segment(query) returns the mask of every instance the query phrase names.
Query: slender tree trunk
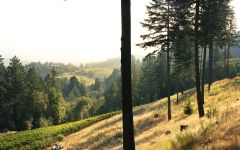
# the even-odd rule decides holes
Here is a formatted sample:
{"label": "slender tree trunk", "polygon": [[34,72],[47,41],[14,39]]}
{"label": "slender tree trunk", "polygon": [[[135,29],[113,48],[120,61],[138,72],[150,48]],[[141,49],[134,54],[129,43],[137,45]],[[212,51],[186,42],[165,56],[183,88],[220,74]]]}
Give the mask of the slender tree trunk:
{"label": "slender tree trunk", "polygon": [[[205,94],[204,87],[205,81],[205,77],[206,61],[206,55],[208,42],[208,38],[209,26],[208,28],[209,22],[209,8],[208,6],[207,11],[206,26],[205,24],[206,30],[204,36],[204,41],[205,39],[204,44],[204,50],[203,54],[202,69],[202,75],[201,73],[202,77],[202,81],[201,79],[202,83],[201,86],[202,98],[201,96],[203,105],[205,103],[204,92]],[[207,1],[207,5],[209,5],[209,0]]]}
{"label": "slender tree trunk", "polygon": [[224,67],[225,73],[225,77],[227,77],[227,70],[226,72],[227,64],[227,46],[224,46]]}
{"label": "slender tree trunk", "polygon": [[167,30],[167,89],[168,105],[168,120],[171,120],[172,116],[171,118],[171,106],[170,91],[169,87],[170,85],[170,81],[171,83],[170,78],[170,43],[169,34],[170,28],[169,23],[170,25],[169,9],[169,0],[168,3],[168,9],[167,11],[168,15]]}
{"label": "slender tree trunk", "polygon": [[[200,62],[200,67],[199,65],[200,71],[199,73],[201,76],[202,72],[202,68],[203,56],[204,48],[202,48],[201,53],[200,59],[201,57]],[[201,81],[201,78],[200,79]]]}
{"label": "slender tree trunk", "polygon": [[16,130],[17,120],[17,109],[16,98],[15,96],[14,101],[12,107],[12,117],[15,127]]}
{"label": "slender tree trunk", "polygon": [[226,68],[226,77],[229,78],[229,66],[230,52],[230,46],[228,44],[227,51],[227,55]]}
{"label": "slender tree trunk", "polygon": [[168,104],[168,120],[171,120],[171,106],[170,91],[169,87],[170,85],[170,61],[169,50],[167,53],[167,90]]}
{"label": "slender tree trunk", "polygon": [[177,90],[177,98],[176,103],[178,106],[179,102],[179,92]]}
{"label": "slender tree trunk", "polygon": [[178,106],[179,102],[179,80],[177,80],[177,94],[176,103]]}
{"label": "slender tree trunk", "polygon": [[131,74],[131,19],[130,0],[121,0],[121,4],[122,24],[122,35],[121,60],[122,80],[122,104],[123,124],[123,146],[124,150],[135,150],[134,134],[133,113],[132,107],[132,103]]}
{"label": "slender tree trunk", "polygon": [[199,38],[199,30],[198,32],[199,24],[199,10],[200,0],[196,0],[196,6],[195,23],[195,74],[196,84],[197,100],[198,105],[199,117],[203,117],[204,115],[204,110],[202,101],[201,96],[200,82],[199,65],[199,51],[198,47],[199,43],[198,44]]}
{"label": "slender tree trunk", "polygon": [[206,61],[206,57],[207,43],[205,43],[204,46],[203,58],[202,67],[202,75],[201,73],[202,77],[202,78],[201,82],[202,80],[201,88],[202,96],[201,99],[202,97],[202,101],[203,105],[205,102],[204,93],[205,93],[204,89],[205,77],[205,71]]}
{"label": "slender tree trunk", "polygon": [[214,41],[210,40],[209,47],[209,79],[208,88],[208,92],[210,92],[212,83],[212,73],[213,59],[213,42]]}

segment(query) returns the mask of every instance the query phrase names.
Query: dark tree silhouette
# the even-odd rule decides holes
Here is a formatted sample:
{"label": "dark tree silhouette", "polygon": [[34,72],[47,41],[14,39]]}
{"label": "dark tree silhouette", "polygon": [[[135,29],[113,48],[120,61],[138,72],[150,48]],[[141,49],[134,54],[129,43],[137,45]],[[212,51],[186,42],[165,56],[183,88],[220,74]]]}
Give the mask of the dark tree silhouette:
{"label": "dark tree silhouette", "polygon": [[195,10],[196,8],[195,21],[195,74],[196,84],[197,100],[198,105],[199,117],[203,117],[204,115],[204,111],[201,92],[200,85],[200,80],[199,63],[199,48],[198,50],[199,42],[198,44],[199,40],[199,10],[200,0],[196,0],[196,6]]}
{"label": "dark tree silhouette", "polygon": [[122,80],[122,104],[123,124],[123,148],[126,150],[133,150],[135,149],[134,136],[133,113],[132,108],[132,103],[131,74],[131,19],[130,4],[130,0],[121,0],[121,4],[122,24],[122,39],[121,56],[121,60]]}

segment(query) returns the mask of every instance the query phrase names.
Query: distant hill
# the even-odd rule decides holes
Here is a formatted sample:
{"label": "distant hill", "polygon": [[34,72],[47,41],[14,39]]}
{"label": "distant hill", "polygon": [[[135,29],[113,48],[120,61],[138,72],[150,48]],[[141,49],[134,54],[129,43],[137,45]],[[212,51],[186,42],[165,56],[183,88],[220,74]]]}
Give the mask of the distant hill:
{"label": "distant hill", "polygon": [[108,59],[104,61],[100,62],[88,63],[88,65],[87,63],[85,67],[88,68],[104,68],[115,69],[120,68],[121,63],[120,62],[120,58],[111,58],[113,59]]}

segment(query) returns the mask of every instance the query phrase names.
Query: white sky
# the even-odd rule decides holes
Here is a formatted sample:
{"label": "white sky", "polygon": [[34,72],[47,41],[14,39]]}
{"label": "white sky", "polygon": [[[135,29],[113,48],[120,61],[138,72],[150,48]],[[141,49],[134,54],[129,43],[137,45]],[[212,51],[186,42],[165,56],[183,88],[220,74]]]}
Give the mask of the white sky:
{"label": "white sky", "polygon": [[[82,62],[97,61],[120,56],[121,22],[121,9],[120,0],[45,0],[0,0],[0,54],[5,58],[10,58],[16,55],[22,60],[35,61],[49,61],[71,63],[77,64]],[[132,0],[132,54],[143,56],[146,52],[146,51],[135,46],[135,44],[141,41],[140,36],[144,31],[139,22],[145,18],[145,5],[149,3],[149,0]],[[239,0],[233,0],[233,3],[237,11],[236,12],[238,27],[240,24],[240,7]]]}

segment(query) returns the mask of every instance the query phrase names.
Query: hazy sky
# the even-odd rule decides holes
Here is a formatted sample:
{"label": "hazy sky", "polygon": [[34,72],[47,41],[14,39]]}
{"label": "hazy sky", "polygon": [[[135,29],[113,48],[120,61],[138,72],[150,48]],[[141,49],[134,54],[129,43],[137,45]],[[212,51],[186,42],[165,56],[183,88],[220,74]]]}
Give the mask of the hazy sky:
{"label": "hazy sky", "polygon": [[[121,9],[120,0],[45,0],[0,0],[0,53],[5,58],[10,58],[16,55],[23,60],[36,61],[47,61],[78,63],[82,62],[97,61],[120,56],[121,20]],[[145,5],[149,3],[149,0],[132,0],[132,54],[142,55],[146,54],[146,51],[135,46],[141,40],[139,37],[144,31],[139,23],[145,17]],[[238,26],[240,25],[240,7],[239,0],[234,0],[233,3],[237,11],[236,11]]]}

